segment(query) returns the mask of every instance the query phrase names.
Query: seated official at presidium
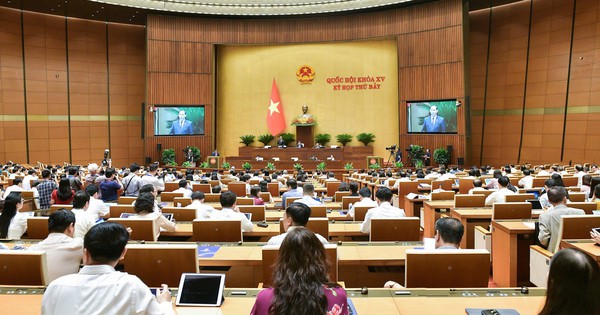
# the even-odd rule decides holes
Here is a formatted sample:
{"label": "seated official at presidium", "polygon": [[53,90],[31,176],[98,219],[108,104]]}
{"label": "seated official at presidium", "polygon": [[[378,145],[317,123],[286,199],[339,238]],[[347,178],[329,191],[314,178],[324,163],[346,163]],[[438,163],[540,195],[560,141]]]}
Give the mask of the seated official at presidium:
{"label": "seated official at presidium", "polygon": [[194,133],[193,130],[193,125],[191,121],[186,119],[187,114],[186,113],[186,112],[182,110],[183,111],[179,111],[178,118],[178,120],[173,121],[171,127],[169,134],[172,135],[190,135]]}

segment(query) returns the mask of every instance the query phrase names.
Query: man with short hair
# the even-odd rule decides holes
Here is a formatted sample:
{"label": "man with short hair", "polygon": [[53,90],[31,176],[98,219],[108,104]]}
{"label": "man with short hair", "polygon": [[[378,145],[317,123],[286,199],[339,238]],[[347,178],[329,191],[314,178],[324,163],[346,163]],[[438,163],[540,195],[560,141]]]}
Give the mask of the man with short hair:
{"label": "man with short hair", "polygon": [[204,203],[205,197],[205,193],[201,191],[197,191],[192,193],[191,197],[192,203],[185,208],[192,208],[196,210],[196,219],[209,219],[215,211],[213,207],[209,205]]}
{"label": "man with short hair", "polygon": [[50,315],[59,314],[174,314],[169,291],[167,285],[163,284],[162,289],[157,289],[157,293],[154,297],[148,287],[136,276],[116,271],[114,269],[117,264],[126,254],[126,246],[129,239],[129,233],[121,224],[110,222],[95,225],[86,235],[84,241],[84,254],[83,258],[84,266],[78,274],[67,275],[52,282],[45,291],[42,301],[42,314]]}
{"label": "man with short hair", "polygon": [[473,188],[469,190],[468,194],[471,195],[473,195],[475,191],[485,191],[486,189],[482,187],[483,185],[483,183],[481,179],[474,179],[472,183],[473,184]]}
{"label": "man with short hair", "polygon": [[287,204],[286,201],[288,197],[302,197],[303,193],[296,188],[298,188],[297,183],[295,179],[288,179],[286,183],[288,190],[284,193],[282,195],[282,208],[287,208]]}
{"label": "man with short hair", "polygon": [[82,189],[83,185],[77,174],[78,170],[76,166],[70,166],[67,170],[68,173],[67,178],[70,182],[71,189],[75,191],[76,192]]}
{"label": "man with short hair", "polygon": [[371,206],[374,208],[378,206],[377,202],[371,199],[371,192],[369,188],[368,187],[364,187],[359,190],[359,194],[360,200],[351,206],[349,210],[348,215],[350,217],[354,217],[355,213],[355,207],[360,206]]}
{"label": "man with short hair", "polygon": [[48,219],[48,226],[49,234],[47,238],[40,242],[29,247],[28,250],[36,250],[45,251],[46,255],[48,270],[48,281],[50,282],[62,276],[78,272],[81,260],[83,256],[83,239],[79,238],[73,238],[74,234],[76,218],[74,213],[68,210],[61,209],[51,214]]}
{"label": "man with short hair", "polygon": [[313,198],[314,192],[314,185],[310,183],[305,183],[302,188],[303,188],[303,196],[302,198],[295,201],[295,202],[299,202],[305,204],[310,207],[311,206],[318,206],[322,203],[318,201]]}
{"label": "man with short hair", "polygon": [[237,197],[233,192],[227,191],[220,194],[220,203],[222,207],[222,211],[214,212],[211,218],[215,220],[232,219],[241,220],[242,232],[251,232],[253,229],[253,224],[244,214],[240,212],[236,204]]}
{"label": "man with short hair", "polygon": [[423,119],[423,127],[422,132],[442,132],[442,133],[446,132],[446,125],[443,117],[438,116],[438,109],[436,105],[430,106],[430,115]]}
{"label": "man with short hair", "polygon": [[41,174],[42,176],[42,182],[37,185],[37,189],[39,196],[39,206],[40,210],[46,210],[50,208],[51,204],[51,197],[53,190],[59,188],[55,181],[51,179],[51,173],[49,169],[44,169]]}
{"label": "man with short hair", "polygon": [[404,210],[395,207],[390,204],[393,195],[390,189],[386,187],[382,187],[377,190],[376,197],[378,201],[379,206],[371,209],[366,213],[364,222],[361,225],[361,233],[370,233],[371,227],[370,228],[371,219],[376,218],[400,218],[406,216]]}
{"label": "man with short hair", "polygon": [[[270,238],[267,245],[281,245],[281,244],[289,231],[298,226],[305,227],[309,219],[311,214],[311,210],[309,206],[303,203],[298,202],[294,202],[287,207],[283,217],[283,223],[284,233]],[[326,240],[322,235],[314,233],[323,244],[328,244],[327,238]]]}
{"label": "man with short hair", "polygon": [[531,189],[533,186],[533,176],[531,176],[531,171],[528,169],[524,169],[523,172],[524,177],[522,178],[518,181],[518,185],[524,188],[525,189]]}
{"label": "man with short hair", "polygon": [[164,191],[165,187],[164,180],[157,177],[156,176],[158,172],[158,164],[151,164],[148,168],[148,172],[143,176],[142,177],[142,186],[146,184],[151,184],[155,187],[158,192],[160,192]]}
{"label": "man with short hair", "polygon": [[176,193],[182,193],[184,198],[185,197],[190,198],[192,194],[192,190],[188,188],[188,184],[187,180],[183,179],[178,182],[178,185],[180,187],[172,192]]}
{"label": "man with short hair", "polygon": [[567,207],[567,192],[565,188],[561,186],[555,186],[551,188],[547,192],[549,202],[551,203],[553,207],[539,215],[539,231],[538,238],[541,244],[547,247],[548,251],[554,252],[559,235],[559,232],[561,217],[565,215],[585,215],[584,210],[571,208]]}
{"label": "man with short hair", "polygon": [[106,180],[100,183],[101,198],[105,202],[113,202],[117,201],[119,197],[118,190],[124,188],[118,178],[114,168],[108,168],[105,173]]}
{"label": "man with short hair", "polygon": [[510,182],[510,179],[506,176],[502,176],[498,178],[498,183],[500,187],[498,190],[492,193],[487,197],[485,201],[485,205],[491,206],[495,203],[501,202],[505,202],[506,200],[506,195],[512,195],[516,193],[509,189],[508,190],[508,186]]}
{"label": "man with short hair", "polygon": [[99,166],[95,163],[90,163],[87,168],[89,174],[85,177],[86,187],[93,184],[98,184],[96,181],[99,175],[98,176],[98,172]]}
{"label": "man with short hair", "polygon": [[23,184],[22,186],[24,190],[31,190],[31,181],[34,180],[32,181],[38,180],[38,178],[35,170],[33,169],[29,169],[28,171],[28,175],[26,175],[23,179]]}
{"label": "man with short hair", "polygon": [[85,187],[85,192],[90,196],[88,209],[86,211],[95,221],[102,217],[106,217],[109,212],[109,207],[100,199],[99,190],[98,186],[93,184]]}
{"label": "man with short hair", "polygon": [[328,173],[327,174],[327,179],[326,177],[325,182],[335,182],[339,181],[339,180],[335,178],[335,173],[331,172],[330,172]]}
{"label": "man with short hair", "polygon": [[87,208],[88,210],[90,197],[85,191],[79,191],[75,193],[73,201],[73,207],[72,211],[76,217],[74,237],[79,238],[83,238],[88,231],[95,223],[95,218],[86,212]]}
{"label": "man with short hair", "polygon": [[182,110],[180,110],[178,114],[178,119],[174,121],[172,121],[171,127],[169,133],[169,135],[190,135],[194,133],[194,127],[192,122],[191,121],[186,119],[187,115],[186,111]]}
{"label": "man with short hair", "polygon": [[556,182],[552,179],[548,178],[550,179],[546,179],[544,184],[546,193],[542,194],[538,199],[539,200],[542,207],[544,209],[550,208],[552,205],[549,201],[548,195],[547,193],[549,189],[556,186]]}
{"label": "man with short hair", "polygon": [[23,179],[21,178],[15,178],[13,181],[13,185],[10,186],[6,188],[6,189],[4,192],[3,199],[7,199],[5,198],[12,192],[20,192],[24,191],[23,184]]}
{"label": "man with short hair", "polygon": [[124,189],[125,196],[133,197],[137,197],[139,195],[139,191],[143,184],[141,177],[137,176],[139,175],[140,165],[136,163],[132,163],[130,166],[130,174],[124,178],[122,182]]}

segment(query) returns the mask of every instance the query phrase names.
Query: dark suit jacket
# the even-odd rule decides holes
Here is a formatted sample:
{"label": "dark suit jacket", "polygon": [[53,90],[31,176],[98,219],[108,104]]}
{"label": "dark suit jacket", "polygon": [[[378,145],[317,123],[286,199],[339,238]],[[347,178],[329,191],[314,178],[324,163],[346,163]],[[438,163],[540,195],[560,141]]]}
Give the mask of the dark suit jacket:
{"label": "dark suit jacket", "polygon": [[432,120],[431,116],[427,116],[424,120],[423,127],[423,132],[446,132],[446,127],[444,119],[440,116],[438,114],[435,121],[435,125],[432,121]]}
{"label": "dark suit jacket", "polygon": [[179,120],[177,120],[172,122],[171,130],[170,130],[169,134],[174,135],[189,135],[194,133],[193,130],[193,125],[191,121],[187,120],[184,121],[184,123],[183,128],[180,124]]}

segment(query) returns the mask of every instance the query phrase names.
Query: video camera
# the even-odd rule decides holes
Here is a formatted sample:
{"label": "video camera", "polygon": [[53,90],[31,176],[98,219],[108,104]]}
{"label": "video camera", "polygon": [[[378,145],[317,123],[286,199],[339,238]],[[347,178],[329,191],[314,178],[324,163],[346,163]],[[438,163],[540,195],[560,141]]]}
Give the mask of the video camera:
{"label": "video camera", "polygon": [[393,145],[385,148],[385,149],[393,153],[394,152],[396,151],[397,147],[397,145],[395,144]]}

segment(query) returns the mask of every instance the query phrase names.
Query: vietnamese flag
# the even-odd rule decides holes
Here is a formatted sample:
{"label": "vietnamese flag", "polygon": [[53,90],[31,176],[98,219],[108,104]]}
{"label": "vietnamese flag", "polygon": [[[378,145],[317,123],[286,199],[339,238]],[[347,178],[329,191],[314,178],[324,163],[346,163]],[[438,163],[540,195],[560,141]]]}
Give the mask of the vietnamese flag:
{"label": "vietnamese flag", "polygon": [[275,80],[274,78],[273,81],[270,102],[268,109],[267,118],[267,123],[269,131],[271,135],[275,136],[283,132],[286,128],[284,114],[283,109]]}

